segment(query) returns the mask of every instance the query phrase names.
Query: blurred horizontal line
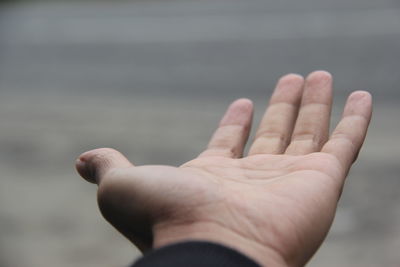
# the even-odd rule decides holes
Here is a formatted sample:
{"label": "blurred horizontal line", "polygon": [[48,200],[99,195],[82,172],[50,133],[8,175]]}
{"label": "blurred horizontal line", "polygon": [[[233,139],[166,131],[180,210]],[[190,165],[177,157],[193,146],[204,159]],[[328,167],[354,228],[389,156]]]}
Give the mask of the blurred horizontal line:
{"label": "blurred horizontal line", "polygon": [[334,1],[326,0],[302,0],[298,1],[286,0],[245,0],[204,0],[200,1],[194,0],[135,0],[131,1],[97,1],[93,2],[89,1],[46,1],[42,2],[38,1],[27,2],[17,5],[11,1],[7,4],[2,3],[1,7],[7,14],[18,14],[23,16],[60,17],[82,16],[89,17],[120,16],[175,16],[184,14],[189,16],[193,16],[201,14],[225,14],[264,13],[301,12],[317,12],[323,10],[330,12],[369,9],[395,8],[399,6],[392,0],[382,0],[378,1],[370,0],[338,0]]}
{"label": "blurred horizontal line", "polygon": [[316,38],[339,37],[345,38],[382,35],[400,35],[400,9],[382,9],[380,10],[369,10],[330,12],[286,13],[274,14],[237,14],[211,15],[207,14],[192,16],[183,15],[170,17],[138,16],[130,17],[59,17],[44,17],[36,16],[24,18],[12,19],[2,21],[0,44],[7,45],[23,44],[32,45],[45,45],[115,44],[154,43],[200,42],[236,41],[247,40],[280,40],[304,38]]}

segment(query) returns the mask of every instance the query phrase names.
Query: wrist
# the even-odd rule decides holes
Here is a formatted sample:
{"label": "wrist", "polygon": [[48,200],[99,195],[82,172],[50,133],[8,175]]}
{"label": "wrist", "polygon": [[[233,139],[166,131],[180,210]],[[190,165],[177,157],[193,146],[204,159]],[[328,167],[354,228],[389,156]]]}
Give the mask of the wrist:
{"label": "wrist", "polygon": [[287,267],[288,265],[280,254],[270,247],[260,244],[253,240],[248,239],[237,233],[220,225],[213,223],[204,222],[181,225],[166,225],[160,224],[154,227],[154,239],[153,248],[158,248],[180,242],[193,241],[205,241],[219,244],[235,250],[252,259],[262,266]]}

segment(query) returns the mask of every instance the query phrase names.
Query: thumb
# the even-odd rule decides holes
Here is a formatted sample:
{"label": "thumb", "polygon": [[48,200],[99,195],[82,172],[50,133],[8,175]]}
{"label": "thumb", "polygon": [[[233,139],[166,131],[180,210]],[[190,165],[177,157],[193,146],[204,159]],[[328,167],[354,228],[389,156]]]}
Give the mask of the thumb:
{"label": "thumb", "polygon": [[[111,223],[114,227],[135,244],[140,250],[144,251],[150,249],[153,241],[152,230],[152,223],[149,217],[149,208],[140,197],[138,201],[138,195],[143,195],[144,200],[148,195],[148,190],[144,190],[143,186],[130,174],[114,177],[110,180],[110,171],[114,169],[128,168],[134,166],[119,152],[110,148],[101,148],[86,152],[79,156],[76,162],[76,168],[78,172],[85,180],[99,185],[99,189],[97,194],[99,207],[101,212],[106,220]],[[141,194],[135,193],[136,192],[141,192]]]}
{"label": "thumb", "polygon": [[76,161],[75,165],[78,172],[83,178],[89,182],[99,184],[106,173],[113,169],[118,168],[126,168],[134,166],[129,160],[118,151],[114,149],[110,148],[101,148],[86,152],[80,155]]}

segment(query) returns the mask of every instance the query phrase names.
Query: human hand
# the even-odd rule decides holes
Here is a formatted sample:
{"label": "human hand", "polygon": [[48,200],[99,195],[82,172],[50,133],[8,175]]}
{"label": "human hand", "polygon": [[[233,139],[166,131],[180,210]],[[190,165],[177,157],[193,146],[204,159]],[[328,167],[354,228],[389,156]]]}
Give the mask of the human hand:
{"label": "human hand", "polygon": [[248,137],[252,118],[252,102],[246,99],[240,99],[231,104],[206,149],[199,157],[178,167],[164,166],[134,166],[119,152],[106,148],[89,151],[80,156],[76,164],[78,172],[89,181],[98,184],[98,203],[104,217],[129,239],[143,250],[154,248],[182,241],[201,240],[216,242],[233,248],[249,256],[264,266],[303,266],[316,251],[324,239],[332,223],[345,178],[363,143],[371,116],[372,104],[370,93],[361,91],[353,92],[348,98],[341,120],[329,138],[329,126],[332,97],[332,79],[329,73],[318,71],[309,75],[305,81],[300,75],[289,74],[280,79],[247,156],[242,157],[244,147]]}

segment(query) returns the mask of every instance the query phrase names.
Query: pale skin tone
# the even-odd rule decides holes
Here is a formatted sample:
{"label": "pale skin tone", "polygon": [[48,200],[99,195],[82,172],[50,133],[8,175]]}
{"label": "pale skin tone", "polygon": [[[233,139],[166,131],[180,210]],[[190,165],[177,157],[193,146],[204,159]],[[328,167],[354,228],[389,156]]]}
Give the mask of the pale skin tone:
{"label": "pale skin tone", "polygon": [[342,118],[330,135],[329,130],[332,96],[332,77],[328,72],[316,71],[304,78],[294,74],[286,75],[279,80],[247,155],[242,155],[252,121],[253,105],[249,99],[240,99],[232,103],[224,115],[207,148],[196,158],[179,167],[150,165],[144,166],[135,166],[120,153],[110,148],[97,149],[82,154],[76,162],[78,172],[88,181],[98,184],[98,202],[104,217],[143,251],[183,241],[198,240],[215,242],[235,249],[248,256],[263,266],[304,266],[320,246],[331,226],[347,173],[356,158],[365,138],[372,111],[372,100],[370,94],[364,91],[353,92],[347,99]]}

